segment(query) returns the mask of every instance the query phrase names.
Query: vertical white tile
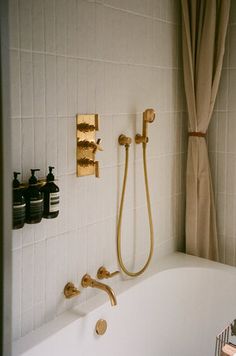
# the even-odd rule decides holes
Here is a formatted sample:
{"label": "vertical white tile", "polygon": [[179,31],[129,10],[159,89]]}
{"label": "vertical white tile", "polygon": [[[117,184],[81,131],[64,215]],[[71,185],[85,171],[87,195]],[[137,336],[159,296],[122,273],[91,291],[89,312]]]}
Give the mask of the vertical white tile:
{"label": "vertical white tile", "polygon": [[36,329],[40,327],[44,324],[45,320],[45,305],[44,303],[40,303],[40,304],[34,306],[34,319],[33,321],[34,329]]}
{"label": "vertical white tile", "polygon": [[68,116],[72,116],[75,117],[78,108],[77,101],[78,97],[77,88],[77,60],[75,59],[68,59],[67,62],[67,96],[68,112]]}
{"label": "vertical white tile", "polygon": [[46,115],[49,116],[55,116],[57,111],[56,110],[56,58],[55,56],[47,55],[46,58],[46,90],[45,94],[46,98]]}
{"label": "vertical white tile", "polygon": [[12,296],[12,332],[13,340],[15,340],[19,338],[21,334],[21,302],[22,280],[21,272],[22,262],[22,258],[21,249],[20,249],[13,251],[12,256],[12,284],[14,292]]}
{"label": "vertical white tile", "polygon": [[66,44],[67,36],[67,1],[65,0],[57,0],[55,3],[55,8],[56,28],[56,52],[59,54],[66,54],[67,48]]}
{"label": "vertical white tile", "polygon": [[88,61],[87,72],[87,99],[88,103],[87,104],[87,108],[88,112],[95,112],[96,96],[96,65],[94,61]]}
{"label": "vertical white tile", "polygon": [[58,165],[57,169],[58,171],[58,175],[62,175],[66,173],[67,173],[67,156],[68,158],[67,149],[67,123],[68,119],[66,118],[58,118],[58,128],[57,139],[60,144],[58,144],[58,154],[57,152],[58,158]]}
{"label": "vertical white tile", "polygon": [[41,54],[33,54],[33,103],[34,117],[44,117],[45,115],[45,56]]}
{"label": "vertical white tile", "polygon": [[105,67],[103,62],[97,62],[96,65],[96,88],[95,97],[96,95],[95,102],[95,111],[101,113],[99,114],[104,113],[104,109],[105,105],[104,101],[105,99]]}
{"label": "vertical white tile", "polygon": [[236,131],[235,115],[234,112],[229,112],[228,115],[228,121],[227,146],[227,151],[232,153],[236,153],[236,144],[234,132]]}
{"label": "vertical white tile", "polygon": [[56,302],[57,296],[55,291],[56,291],[57,282],[56,278],[57,274],[57,238],[51,238],[47,240],[46,245],[46,270],[45,287],[47,291],[45,301],[45,320],[48,321],[54,318],[56,314]]}
{"label": "vertical white tile", "polygon": [[9,54],[10,58],[10,94],[11,112],[11,116],[14,117],[20,117],[21,113],[21,95],[20,86],[21,88],[20,81],[20,55],[18,51],[14,50],[10,50]]}
{"label": "vertical white tile", "polygon": [[44,22],[45,30],[44,28],[45,36],[45,48],[46,52],[53,53],[55,53],[56,46],[55,35],[55,20],[56,22],[55,13],[55,0],[44,0]]}
{"label": "vertical white tile", "polygon": [[18,0],[10,0],[9,3],[9,38],[10,48],[19,48],[19,11]]}
{"label": "vertical white tile", "polygon": [[223,153],[218,153],[217,156],[217,191],[222,193],[226,191],[226,173],[225,175],[226,167],[226,155]]}
{"label": "vertical white tile", "polygon": [[58,120],[55,118],[48,118],[46,122],[46,163],[47,167],[50,166],[54,166],[55,168],[55,175],[57,175],[58,157]]}
{"label": "vertical white tile", "polygon": [[39,119],[34,120],[34,161],[36,166],[40,169],[39,176],[44,179],[46,172],[46,135],[47,137],[46,128],[46,120],[43,118]]}
{"label": "vertical white tile", "polygon": [[87,268],[88,272],[92,275],[96,275],[97,270],[100,265],[102,265],[103,255],[103,246],[102,242],[103,234],[103,221],[92,225],[89,225],[87,231],[87,261],[88,265]]}
{"label": "vertical white tile", "polygon": [[227,110],[228,98],[228,69],[223,69],[221,75],[220,83],[217,95],[216,104],[216,106],[218,110]]}
{"label": "vertical white tile", "polygon": [[234,25],[229,27],[229,66],[231,67],[235,67],[236,59],[236,49],[235,51],[236,43],[236,26]]}
{"label": "vertical white tile", "polygon": [[67,61],[65,58],[57,56],[56,63],[56,69],[57,67],[56,75],[56,95],[57,111],[57,115],[60,116],[66,116],[67,114]]}
{"label": "vertical white tile", "polygon": [[78,49],[78,56],[81,58],[94,58],[95,54],[95,2],[84,2],[83,0],[79,0],[78,3],[78,17],[77,15],[78,35],[77,43]]}
{"label": "vertical white tile", "polygon": [[34,247],[35,246],[32,245],[25,247],[22,250],[22,296],[21,307],[22,313],[26,312],[32,308],[33,306],[34,281]]}
{"label": "vertical white tile", "polygon": [[48,226],[47,221],[48,220],[42,219],[40,223],[34,225],[34,243],[36,243],[40,241],[45,240],[46,236],[46,231],[48,230]]}
{"label": "vertical white tile", "polygon": [[227,128],[228,114],[224,112],[219,112],[218,115],[218,131],[217,146],[217,150],[222,152],[226,152],[227,148],[226,143],[227,137]]}
{"label": "vertical white tile", "polygon": [[[14,119],[16,120],[12,120],[11,131],[12,152],[12,166],[13,170],[17,171],[21,173],[22,173],[22,151],[21,153],[22,144],[21,139],[22,141],[21,123],[22,123],[20,119]],[[20,180],[24,179],[22,178],[24,177],[20,176]]]}
{"label": "vertical white tile", "polygon": [[45,294],[46,293],[45,289],[45,285],[46,259],[46,245],[45,241],[42,241],[35,244],[34,253],[34,269],[33,282],[34,282],[33,289],[33,303],[34,305],[39,304],[44,302]]}
{"label": "vertical white tile", "polygon": [[44,1],[32,0],[32,35],[33,47],[32,45],[33,50],[38,51],[44,51],[44,43],[45,45],[44,36]]}
{"label": "vertical white tile", "polygon": [[[226,208],[225,227],[225,234],[226,238],[234,238],[234,232],[235,234],[234,227],[235,212],[234,209],[235,206],[234,201],[234,196],[230,195],[232,196],[227,196],[226,204]],[[227,257],[227,252],[226,255]]]}
{"label": "vertical white tile", "polygon": [[34,123],[33,119],[23,119],[22,122],[22,150],[21,148],[22,156],[22,178],[23,180],[27,180],[30,176],[30,169],[38,167],[34,167],[35,162],[34,161]]}
{"label": "vertical white tile", "polygon": [[21,113],[22,117],[32,117],[33,115],[33,80],[32,59],[32,55],[31,53],[21,52],[21,59],[20,57],[21,65]]}
{"label": "vertical white tile", "polygon": [[82,60],[78,60],[78,80],[77,78],[78,86],[78,113],[87,113],[87,96],[88,92],[87,90],[88,86],[87,69],[87,61]]}
{"label": "vertical white tile", "polygon": [[235,266],[235,239],[231,238],[228,238],[226,235],[225,244],[225,263],[232,266]]}
{"label": "vertical white tile", "polygon": [[83,227],[87,225],[89,221],[88,213],[87,212],[89,208],[89,203],[87,199],[87,192],[89,181],[87,181],[85,177],[79,177],[81,178],[77,178],[76,187],[75,185],[76,191],[76,209],[77,215],[76,219],[77,221],[77,227],[79,228]]}
{"label": "vertical white tile", "polygon": [[75,230],[77,226],[77,220],[78,212],[76,208],[77,202],[77,190],[75,184],[79,184],[78,179],[74,174],[73,175],[69,175],[66,177],[67,185],[67,194],[66,199],[67,197],[67,204],[68,210],[66,211],[67,223],[67,230],[69,231],[71,230]]}
{"label": "vertical white tile", "polygon": [[[227,211],[226,210],[226,195],[224,194],[219,194],[217,195],[216,204],[216,213],[218,226],[218,230],[220,235],[225,236],[226,215]],[[228,207],[227,208],[228,210]]]}
{"label": "vertical white tile", "polygon": [[22,233],[22,247],[27,246],[31,244],[33,244],[34,240],[34,224],[25,224]]}
{"label": "vertical white tile", "polygon": [[71,117],[66,120],[67,122],[67,172],[70,173],[75,173],[76,167],[76,140],[75,136],[76,128],[76,121],[75,117]]}
{"label": "vertical white tile", "polygon": [[61,176],[58,180],[57,185],[59,186],[60,192],[60,198],[59,215],[56,219],[52,219],[52,223],[51,221],[52,227],[51,236],[54,236],[56,231],[56,227],[58,230],[58,232],[62,233],[66,232],[67,214],[68,205],[67,196],[68,185],[67,184],[67,177],[65,176]]}
{"label": "vertical white tile", "polygon": [[22,229],[16,229],[18,230],[13,230],[12,233],[12,250],[18,249],[22,247]]}
{"label": "vertical white tile", "polygon": [[22,313],[21,320],[22,320],[21,335],[22,337],[26,335],[32,331],[33,331],[33,309],[30,309]]}
{"label": "vertical white tile", "polygon": [[56,274],[56,291],[55,289],[56,297],[56,311],[57,315],[64,311],[65,311],[66,307],[65,298],[63,292],[64,287],[68,281],[67,276],[68,275],[67,268],[67,250],[66,252],[67,244],[67,234],[62,234],[58,236],[57,241],[57,252],[56,269],[57,267]]}
{"label": "vertical white tile", "polygon": [[226,191],[228,195],[234,195],[236,192],[235,186],[236,172],[236,155],[234,154],[228,153],[226,157],[227,172],[221,171],[223,172],[219,172],[219,174],[224,175],[226,175]]}
{"label": "vertical white tile", "polygon": [[21,49],[25,49],[30,50],[32,49],[32,0],[19,0],[19,7],[20,27],[20,45]]}
{"label": "vertical white tile", "polygon": [[68,18],[67,37],[67,53],[68,55],[76,57],[77,55],[77,36],[78,38],[77,28],[78,24],[77,23],[78,20],[77,15],[77,3],[79,3],[75,0],[69,0],[68,2],[67,0]]}
{"label": "vertical white tile", "polygon": [[229,72],[229,92],[228,105],[228,109],[231,111],[236,111],[236,106],[235,97],[236,83],[236,69],[230,69]]}

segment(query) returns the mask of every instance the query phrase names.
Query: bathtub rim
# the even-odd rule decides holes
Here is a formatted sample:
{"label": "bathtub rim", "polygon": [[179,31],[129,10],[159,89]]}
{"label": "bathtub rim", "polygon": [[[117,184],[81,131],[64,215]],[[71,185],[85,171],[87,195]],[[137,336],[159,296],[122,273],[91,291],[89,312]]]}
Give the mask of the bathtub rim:
{"label": "bathtub rim", "polygon": [[[236,269],[235,267],[193,256],[178,252],[174,252],[167,256],[160,258],[156,264],[152,263],[146,273],[138,277],[134,278],[122,276],[117,280],[107,282],[114,290],[117,297],[118,304],[119,306],[119,296],[134,287],[143,282],[148,280],[158,274],[175,269],[206,269],[223,271],[228,274],[236,275]],[[79,304],[73,308],[66,311],[52,320],[37,329],[15,341],[12,344],[12,356],[19,356],[28,351],[34,348],[52,336],[57,334],[64,328],[77,322],[96,309],[102,308],[106,303],[110,308],[108,297],[103,293],[99,293],[94,297],[89,299],[89,300]]]}

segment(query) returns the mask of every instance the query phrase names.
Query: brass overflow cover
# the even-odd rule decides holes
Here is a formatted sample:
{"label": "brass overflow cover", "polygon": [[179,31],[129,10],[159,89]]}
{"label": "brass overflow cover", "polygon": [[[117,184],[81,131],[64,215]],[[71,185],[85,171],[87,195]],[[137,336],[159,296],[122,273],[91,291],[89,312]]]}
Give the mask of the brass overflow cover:
{"label": "brass overflow cover", "polygon": [[106,320],[102,319],[99,319],[96,324],[95,330],[98,336],[99,335],[104,335],[107,329],[107,324]]}

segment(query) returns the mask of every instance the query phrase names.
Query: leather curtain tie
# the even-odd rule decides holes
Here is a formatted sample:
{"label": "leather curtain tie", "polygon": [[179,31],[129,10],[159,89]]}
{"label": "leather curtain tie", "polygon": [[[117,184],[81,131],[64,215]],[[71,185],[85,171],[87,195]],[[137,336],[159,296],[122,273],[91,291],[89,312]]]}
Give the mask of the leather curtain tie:
{"label": "leather curtain tie", "polygon": [[206,133],[200,132],[188,132],[188,136],[202,137],[205,138],[206,137]]}

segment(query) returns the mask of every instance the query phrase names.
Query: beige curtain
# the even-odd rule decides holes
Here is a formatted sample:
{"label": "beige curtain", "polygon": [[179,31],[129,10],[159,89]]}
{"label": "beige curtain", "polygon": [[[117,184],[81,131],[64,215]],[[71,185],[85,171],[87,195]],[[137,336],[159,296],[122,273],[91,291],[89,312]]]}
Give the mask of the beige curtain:
{"label": "beige curtain", "polygon": [[188,146],[186,188],[186,252],[190,254],[215,260],[218,260],[218,245],[214,196],[212,185],[207,146],[205,137],[212,114],[218,88],[219,84],[225,47],[225,41],[229,16],[230,4],[230,0],[181,0],[182,6],[182,33],[184,81],[186,96],[188,115],[188,121],[189,139]]}

